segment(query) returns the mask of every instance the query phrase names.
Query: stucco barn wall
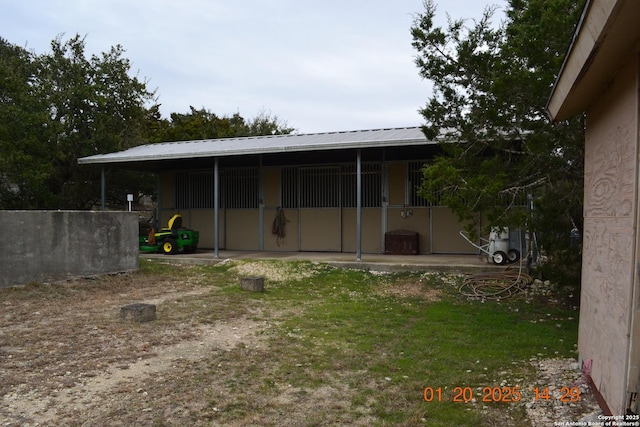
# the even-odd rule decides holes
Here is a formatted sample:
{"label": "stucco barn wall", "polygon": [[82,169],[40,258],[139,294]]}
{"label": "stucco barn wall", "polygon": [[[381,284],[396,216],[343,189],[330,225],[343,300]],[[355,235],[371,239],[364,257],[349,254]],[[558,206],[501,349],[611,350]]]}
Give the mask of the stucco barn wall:
{"label": "stucco barn wall", "polygon": [[[176,214],[181,214],[184,227],[196,230],[200,232],[198,247],[204,249],[210,249],[214,248],[214,209],[178,209],[171,208],[160,211],[158,221],[159,229],[166,228],[171,217]],[[219,247],[224,248],[225,239],[225,214],[224,210],[220,209],[219,214]]]}
{"label": "stucco barn wall", "polygon": [[264,250],[269,251],[298,251],[299,243],[298,237],[299,235],[299,221],[297,209],[283,209],[285,220],[284,238],[280,239],[272,233],[272,225],[277,213],[277,208],[266,208],[264,211],[264,233],[263,237],[264,243]]}
{"label": "stucco barn wall", "polygon": [[468,243],[464,238],[460,236],[459,232],[464,229],[466,223],[459,221],[457,215],[452,212],[450,208],[446,207],[433,207],[431,213],[431,219],[433,226],[433,242],[432,253],[439,253],[473,254],[479,251]]}
{"label": "stucco barn wall", "polygon": [[[382,213],[380,208],[362,208],[362,233],[361,250],[365,253],[383,253],[382,234]],[[342,212],[342,252],[357,252],[357,210],[354,208],[344,208]]]}
{"label": "stucco barn wall", "polygon": [[280,196],[279,192],[280,188],[280,177],[281,169],[274,167],[269,167],[264,169],[263,174],[264,196],[264,201],[265,207],[273,208],[277,208],[280,204]]}
{"label": "stucco barn wall", "polygon": [[3,228],[5,238],[0,239],[0,287],[4,287],[35,282],[49,282],[72,277],[137,270],[138,266],[138,215],[134,212],[47,211],[0,211],[0,222]]}
{"label": "stucco barn wall", "polygon": [[[161,202],[160,209],[172,209],[175,205],[175,193],[174,189],[175,185],[175,173],[169,172],[164,173],[160,174],[160,186]],[[166,221],[162,226],[166,226]]]}
{"label": "stucco barn wall", "polygon": [[403,206],[407,203],[406,196],[406,176],[407,172],[406,163],[389,163],[387,166],[387,175],[389,192],[388,194],[389,200],[388,202],[390,206]]}
{"label": "stucco barn wall", "polygon": [[259,217],[260,213],[258,209],[229,209],[225,211],[226,231],[227,238],[225,248],[229,250],[260,250],[259,225],[260,224]]}
{"label": "stucco barn wall", "polygon": [[300,251],[341,251],[340,208],[309,208],[309,209],[299,209],[300,221],[300,238],[301,242]]}
{"label": "stucco barn wall", "polygon": [[614,414],[624,414],[625,392],[624,387],[627,369],[626,361],[629,342],[628,338],[630,317],[629,302],[632,296],[634,272],[634,228],[637,209],[635,192],[637,185],[637,105],[636,60],[629,62],[616,77],[607,91],[587,112],[585,159],[584,230],[582,280],[579,337],[579,354],[584,361],[592,360],[592,378]]}
{"label": "stucco barn wall", "polygon": [[420,254],[427,254],[431,253],[430,231],[430,209],[425,207],[416,207],[410,208],[413,215],[404,217],[400,214],[407,208],[399,206],[388,207],[387,214],[387,222],[386,227],[388,231],[403,230],[417,232],[419,241],[418,245]]}
{"label": "stucco barn wall", "polygon": [[[214,233],[215,235],[214,227],[215,223],[214,218],[214,209],[195,209],[186,212],[186,216],[188,217],[188,221],[183,221],[183,226],[199,231],[199,248],[214,248]],[[219,247],[223,247],[225,240],[225,222],[224,211],[220,209],[219,220]],[[164,225],[166,228],[166,221]]]}

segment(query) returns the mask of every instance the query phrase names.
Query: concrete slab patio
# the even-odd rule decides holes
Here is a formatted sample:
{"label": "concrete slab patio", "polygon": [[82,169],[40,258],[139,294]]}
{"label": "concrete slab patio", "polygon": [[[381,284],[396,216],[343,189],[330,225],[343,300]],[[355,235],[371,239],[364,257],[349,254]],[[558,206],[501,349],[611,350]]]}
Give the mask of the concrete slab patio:
{"label": "concrete slab patio", "polygon": [[[219,251],[219,258],[216,258],[213,251],[200,250],[195,253],[172,255],[140,253],[140,260],[153,259],[169,263],[186,264],[214,264],[227,260],[259,259],[298,260],[326,263],[337,267],[381,271],[434,271],[445,272],[474,273],[503,270],[508,266],[500,266],[488,263],[485,256],[475,255],[404,255],[362,254],[362,261],[356,261],[356,253],[318,252],[267,252],[245,251]],[[511,268],[518,268],[519,264],[514,264]]]}

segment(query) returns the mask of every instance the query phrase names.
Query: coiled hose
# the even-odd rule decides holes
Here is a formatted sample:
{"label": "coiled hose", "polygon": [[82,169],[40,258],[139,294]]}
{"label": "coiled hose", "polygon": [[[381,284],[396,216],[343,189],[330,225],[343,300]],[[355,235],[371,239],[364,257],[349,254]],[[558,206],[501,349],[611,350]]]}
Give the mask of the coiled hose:
{"label": "coiled hose", "polygon": [[497,272],[475,274],[467,276],[459,288],[459,292],[466,297],[482,299],[500,299],[510,297],[522,291],[533,282],[533,278],[522,271],[522,263],[518,270],[507,269]]}

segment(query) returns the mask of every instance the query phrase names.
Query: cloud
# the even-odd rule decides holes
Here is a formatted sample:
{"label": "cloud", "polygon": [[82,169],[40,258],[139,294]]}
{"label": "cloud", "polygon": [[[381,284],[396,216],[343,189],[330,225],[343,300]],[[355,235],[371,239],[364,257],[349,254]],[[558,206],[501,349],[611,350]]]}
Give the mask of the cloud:
{"label": "cloud", "polygon": [[[238,113],[249,119],[266,109],[302,132],[333,131],[419,125],[422,121],[417,111],[428,99],[431,86],[420,78],[414,63],[409,30],[412,22],[412,14],[423,11],[422,0],[400,0],[393,2],[378,0],[327,0],[320,2],[293,0],[184,0],[179,2],[164,0],[24,0],[20,2],[0,0],[4,2],[0,25],[8,42],[32,48],[39,54],[48,51],[50,41],[60,33],[86,35],[88,53],[100,53],[119,43],[124,47],[135,74],[148,80],[149,89],[156,89],[164,117],[173,112],[187,112],[190,106],[206,108],[220,115]],[[455,16],[479,17],[485,5],[473,0],[450,0],[441,10]]]}

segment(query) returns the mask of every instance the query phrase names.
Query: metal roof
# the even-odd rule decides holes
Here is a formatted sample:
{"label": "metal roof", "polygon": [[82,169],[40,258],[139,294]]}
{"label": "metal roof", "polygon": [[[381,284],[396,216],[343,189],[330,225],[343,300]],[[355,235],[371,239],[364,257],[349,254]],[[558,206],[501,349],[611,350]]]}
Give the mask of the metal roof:
{"label": "metal roof", "polygon": [[399,146],[436,144],[436,141],[427,140],[420,127],[397,128],[306,134],[276,135],[185,141],[159,143],[137,146],[124,151],[90,156],[78,159],[78,164],[110,164],[166,160],[238,156],[249,154],[260,154],[364,148],[375,148]]}

